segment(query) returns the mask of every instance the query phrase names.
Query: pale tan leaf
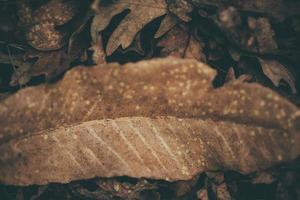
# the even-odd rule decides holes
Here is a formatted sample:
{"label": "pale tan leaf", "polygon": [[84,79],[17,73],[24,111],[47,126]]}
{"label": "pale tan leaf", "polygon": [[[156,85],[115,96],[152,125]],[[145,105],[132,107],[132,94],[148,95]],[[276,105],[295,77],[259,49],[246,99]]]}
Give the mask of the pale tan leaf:
{"label": "pale tan leaf", "polygon": [[[63,80],[53,85],[43,85],[36,87],[31,87],[23,89],[0,105],[0,125],[3,129],[0,134],[6,137],[12,134],[20,134],[40,131],[51,128],[58,127],[64,124],[70,124],[97,119],[122,117],[131,116],[149,116],[172,115],[185,116],[185,112],[189,117],[194,108],[192,107],[199,97],[203,96],[211,86],[211,82],[215,74],[214,70],[201,63],[194,62],[169,58],[142,62],[138,64],[130,64],[122,66],[115,64],[111,64],[90,68],[78,67],[67,72]],[[20,94],[25,101],[19,102]],[[7,114],[12,117],[3,117]],[[191,85],[191,80],[194,80],[193,85]],[[15,108],[13,111],[9,108]],[[48,120],[40,120],[44,118]]]}
{"label": "pale tan leaf", "polygon": [[139,62],[135,64],[98,66],[93,68],[77,68],[69,71],[61,81],[55,84],[27,88],[3,100],[0,105],[0,125],[2,129],[0,133],[0,183],[19,185],[46,184],[50,182],[66,183],[75,180],[103,177],[127,176],[136,178],[140,177],[172,181],[189,180],[203,171],[230,170],[249,173],[294,159],[300,155],[300,139],[299,128],[300,112],[295,106],[272,91],[259,85],[235,81],[215,90],[211,85],[215,75],[214,70],[204,64],[195,61],[170,58]]}
{"label": "pale tan leaf", "polygon": [[[17,185],[44,184],[51,182],[61,182],[65,183],[74,180],[102,177],[128,176],[138,178],[142,177],[154,179],[161,179],[170,181],[183,180],[188,180],[199,173],[208,170],[219,170],[223,169],[240,171],[247,173],[268,167],[281,162],[293,159],[299,155],[299,135],[286,133],[280,130],[241,125],[229,122],[218,122],[209,120],[191,119],[180,119],[172,117],[166,117],[153,119],[144,117],[133,117],[129,118],[120,118],[113,120],[95,120],[76,125],[56,129],[52,131],[37,132],[28,136],[16,138],[0,146],[1,182]],[[293,139],[298,144],[293,144]],[[289,134],[285,138],[284,134]]]}

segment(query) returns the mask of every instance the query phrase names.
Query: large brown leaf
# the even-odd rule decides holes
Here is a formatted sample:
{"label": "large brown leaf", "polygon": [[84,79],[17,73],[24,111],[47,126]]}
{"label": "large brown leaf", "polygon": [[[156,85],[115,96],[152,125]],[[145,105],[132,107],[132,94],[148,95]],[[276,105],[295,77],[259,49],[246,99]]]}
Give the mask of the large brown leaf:
{"label": "large brown leaf", "polygon": [[46,184],[50,182],[68,182],[74,180],[101,177],[128,176],[137,178],[141,177],[173,181],[190,179],[201,172],[209,170],[233,170],[248,173],[294,159],[300,154],[299,111],[295,106],[272,91],[257,84],[246,83],[236,80],[216,90],[210,85],[216,73],[206,65],[195,61],[171,58],[140,62],[136,64],[99,66],[92,68],[77,68],[68,72],[62,81],[56,84],[26,88],[14,95],[3,100],[0,105],[0,125],[2,129],[0,133],[0,183],[21,185]]}

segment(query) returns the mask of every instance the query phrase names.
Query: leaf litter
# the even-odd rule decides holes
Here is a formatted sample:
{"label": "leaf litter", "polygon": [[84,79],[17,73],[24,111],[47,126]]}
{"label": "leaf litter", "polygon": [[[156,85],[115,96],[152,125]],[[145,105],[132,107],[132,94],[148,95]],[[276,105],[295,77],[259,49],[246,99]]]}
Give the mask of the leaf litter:
{"label": "leaf litter", "polygon": [[[10,14],[11,18],[4,17],[0,22],[1,46],[0,68],[1,112],[1,161],[2,175],[1,195],[7,199],[299,199],[299,166],[297,142],[299,142],[299,125],[298,108],[285,98],[299,105],[298,85],[299,42],[297,36],[299,32],[297,16],[299,12],[299,3],[294,1],[214,1],[188,0],[133,2],[108,0],[79,2],[74,0],[27,1],[15,4],[4,0],[1,9],[3,16]],[[182,66],[194,63],[189,58],[207,63],[217,71],[200,76],[191,69],[184,71]],[[174,58],[140,62],[123,66],[113,64],[88,67],[81,65],[102,64],[113,61],[122,63],[167,56]],[[109,146],[110,160],[101,152]],[[132,129],[142,136],[145,140],[133,134]],[[45,84],[41,76],[53,82]],[[92,139],[92,135],[101,138],[96,142]],[[35,150],[39,148],[39,154],[34,154]],[[177,61],[174,57],[186,59]],[[172,64],[175,60],[180,64]]]}

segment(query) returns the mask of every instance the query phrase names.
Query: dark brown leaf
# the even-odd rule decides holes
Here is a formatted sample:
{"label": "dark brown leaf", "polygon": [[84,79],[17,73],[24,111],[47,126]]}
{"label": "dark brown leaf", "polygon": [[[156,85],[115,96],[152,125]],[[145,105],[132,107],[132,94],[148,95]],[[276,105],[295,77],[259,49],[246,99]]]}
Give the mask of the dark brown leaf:
{"label": "dark brown leaf", "polygon": [[262,172],[260,172],[255,175],[252,180],[252,183],[255,184],[270,184],[274,182],[275,180],[276,182],[276,180],[272,174],[264,171]]}
{"label": "dark brown leaf", "polygon": [[258,20],[257,18],[256,29],[256,36],[260,53],[266,53],[275,52],[277,49],[278,48],[277,43],[275,39],[275,34],[267,18],[259,18]]}
{"label": "dark brown leaf", "polygon": [[227,183],[222,183],[221,185],[217,185],[216,187],[217,199],[220,200],[232,200],[232,198],[228,190],[228,188],[226,184]]}
{"label": "dark brown leaf", "polygon": [[202,189],[198,191],[197,194],[197,199],[200,200],[209,200],[208,193],[206,189]]}
{"label": "dark brown leaf", "polygon": [[179,24],[171,29],[170,31],[161,38],[160,39],[157,45],[157,46],[162,48],[160,54],[163,57],[172,56],[180,58],[191,58],[195,59],[199,61],[205,61],[205,56],[203,52],[203,48],[202,46],[203,44],[194,38],[194,36],[189,33],[187,27],[181,24],[182,25]]}
{"label": "dark brown leaf", "polygon": [[166,15],[163,19],[158,30],[157,31],[155,35],[155,38],[159,38],[169,31],[170,30],[179,23],[179,20],[175,17],[171,15]]}
{"label": "dark brown leaf", "polygon": [[[269,16],[269,17],[273,17],[279,20],[282,20],[291,16],[298,14],[300,3],[297,1],[293,1],[275,0],[277,1],[269,0],[237,0],[228,2],[231,5],[237,7],[240,11],[244,11],[249,12],[260,14],[265,14]],[[225,4],[223,0],[191,0],[192,3],[197,6],[206,6],[221,7]]]}
{"label": "dark brown leaf", "polygon": [[76,13],[77,4],[73,1],[63,2],[63,0],[51,0],[44,4],[37,9],[32,13],[29,3],[24,3],[27,1],[21,1],[19,8],[20,25],[25,27],[26,37],[28,44],[37,49],[45,51],[59,49],[65,45],[67,41],[65,38],[65,33],[57,30],[56,29],[58,25],[62,25],[66,23],[72,19]]}
{"label": "dark brown leaf", "polygon": [[[24,85],[30,81],[32,77],[44,75],[46,80],[50,80],[56,77],[66,71],[70,67],[70,63],[80,56],[81,52],[81,48],[76,45],[76,52],[72,52],[75,54],[70,55],[66,52],[66,48],[61,49],[53,51],[46,52],[33,50],[28,50],[24,56],[26,60],[14,60],[14,65],[18,66],[18,67],[12,77],[11,84],[13,86],[18,85]],[[30,60],[36,60],[34,63],[30,62]]]}
{"label": "dark brown leaf", "polygon": [[166,0],[168,5],[168,10],[176,16],[178,17],[182,20],[186,22],[190,21],[191,19],[187,14],[191,12],[193,9],[193,7],[188,0]]}

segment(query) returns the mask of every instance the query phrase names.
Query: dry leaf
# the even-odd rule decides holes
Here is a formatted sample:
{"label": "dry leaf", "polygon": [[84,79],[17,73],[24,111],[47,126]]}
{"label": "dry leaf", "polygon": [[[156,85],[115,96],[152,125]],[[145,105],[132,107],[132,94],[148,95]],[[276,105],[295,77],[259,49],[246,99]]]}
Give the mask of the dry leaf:
{"label": "dry leaf", "polygon": [[171,15],[166,15],[163,19],[158,30],[157,31],[154,37],[155,38],[159,38],[165,34],[180,22],[177,18]]}
{"label": "dry leaf", "polygon": [[271,80],[274,85],[278,87],[280,83],[281,79],[282,80],[286,81],[290,87],[293,93],[297,93],[297,91],[295,85],[295,78],[288,69],[281,64],[277,61],[275,60],[259,59],[262,69],[265,75]]}
{"label": "dry leaf", "polygon": [[275,36],[275,32],[274,32],[268,19],[266,18],[258,18],[256,24],[256,37],[258,44],[260,54],[261,53],[266,53],[275,52],[278,48],[277,41],[276,43]]}
{"label": "dry leaf", "polygon": [[225,179],[224,174],[223,172],[206,172],[205,175],[206,173],[208,180],[209,178],[209,182],[212,182],[214,184],[219,185],[223,183],[224,181],[225,183]]}
{"label": "dry leaf", "polygon": [[252,179],[251,182],[254,184],[270,184],[276,181],[276,179],[271,173],[263,171],[264,172],[260,172],[256,174],[255,175]]}
{"label": "dry leaf", "polygon": [[138,180],[138,182],[133,184],[121,182],[111,179],[107,179],[109,180],[101,180],[97,181],[97,185],[103,190],[112,194],[117,197],[124,199],[143,199],[140,193],[141,191],[146,190],[150,190],[157,189],[158,186],[152,183],[150,183],[146,180],[140,179],[142,180]]}
{"label": "dry leaf", "polygon": [[104,52],[103,46],[102,37],[98,36],[97,42],[95,44],[95,41],[89,49],[93,51],[92,55],[92,59],[95,64],[102,64],[106,63],[105,54],[105,50]]}
{"label": "dry leaf", "polygon": [[227,183],[222,183],[221,185],[217,185],[216,187],[217,199],[220,200],[232,200],[231,196],[228,190],[228,188],[226,184]]}
{"label": "dry leaf", "polygon": [[[51,51],[40,51],[30,48],[26,48],[24,55],[15,56],[10,59],[5,59],[5,63],[11,64],[16,67],[16,69],[11,79],[10,85],[14,86],[20,84],[18,85],[23,85],[27,83],[34,77],[44,75],[46,80],[51,80],[56,78],[64,72],[70,67],[70,64],[81,56],[84,50],[88,47],[89,43],[85,39],[85,35],[81,33],[83,28],[86,24],[86,21],[84,21],[81,26],[78,27],[69,38],[69,45],[59,49]],[[100,57],[101,49],[97,49],[98,56]],[[0,62],[4,62],[3,61],[0,57]],[[9,57],[10,56],[4,56]]]}
{"label": "dry leaf", "polygon": [[192,58],[202,62],[204,62],[206,61],[206,57],[204,53],[204,43],[202,41],[198,41],[192,34],[189,39],[189,42],[186,48],[185,53],[185,58]]}
{"label": "dry leaf", "polygon": [[205,189],[202,189],[198,191],[197,194],[197,199],[200,200],[209,200],[208,193],[209,192]]}
{"label": "dry leaf", "polygon": [[194,36],[189,33],[187,27],[181,24],[182,25],[179,24],[171,29],[169,32],[159,39],[157,46],[162,48],[159,54],[163,57],[172,56],[182,58],[191,58],[195,59],[199,61],[205,61],[205,56],[203,52],[203,48],[202,46],[203,44],[194,38]]}
{"label": "dry leaf", "polygon": [[211,84],[216,72],[206,65],[195,61],[171,58],[145,61],[120,67],[117,64],[91,68],[77,68],[70,71],[65,75],[64,79],[56,84],[26,88],[2,101],[0,105],[0,124],[2,128],[0,136],[0,183],[19,185],[44,184],[51,182],[65,183],[74,180],[102,177],[128,176],[136,178],[140,177],[172,181],[187,180],[204,171],[219,170],[232,170],[248,173],[294,159],[300,155],[299,111],[295,106],[272,91],[259,85],[234,81],[218,89],[213,89]]}
{"label": "dry leaf", "polygon": [[187,14],[191,12],[193,9],[193,7],[191,3],[187,0],[166,0],[168,5],[168,10],[176,16],[180,18],[182,20],[186,22],[190,21],[191,19]]}
{"label": "dry leaf", "polygon": [[[275,0],[277,1],[269,0],[236,0],[238,1],[233,1],[227,2],[241,11],[250,12],[260,14],[264,13],[265,14],[271,17],[273,17],[279,20],[282,20],[294,15],[298,14],[298,12],[300,7],[300,3],[297,1],[293,1]],[[191,0],[192,3],[197,6],[206,6],[221,7],[225,4],[223,0]]]}
{"label": "dry leaf", "polygon": [[158,47],[162,47],[160,54],[162,57],[171,56],[182,58],[184,57],[185,51],[189,42],[189,34],[186,30],[186,26],[182,28],[178,25],[173,28],[166,34],[160,39],[157,45]]}
{"label": "dry leaf", "polygon": [[[24,104],[16,103],[21,106],[14,111],[9,113],[15,115],[14,119],[6,118],[6,121],[0,120],[1,126],[5,124],[8,133],[19,133],[24,132],[26,126],[26,132],[34,132],[55,127],[59,127],[63,124],[71,124],[83,121],[89,121],[98,118],[111,118],[133,116],[149,116],[172,115],[184,116],[187,113],[191,114],[194,105],[199,96],[203,96],[207,89],[211,87],[210,83],[214,77],[215,72],[211,69],[205,66],[205,72],[211,75],[202,74],[198,75],[197,68],[201,74],[203,64],[199,64],[200,68],[196,62],[179,60],[179,61],[171,59],[141,62],[137,65],[133,64],[129,64],[124,70],[118,64],[110,64],[103,67],[85,68],[80,68],[68,71],[63,81],[58,82],[58,86],[54,85],[49,85],[27,88],[19,92],[27,96],[27,92],[32,93],[28,97],[28,102]],[[17,119],[22,116],[29,120],[22,125],[24,130],[18,130],[17,126],[8,124],[19,123]],[[34,106],[26,112],[26,118],[21,108],[33,100]],[[182,69],[184,63],[192,66],[192,68]],[[44,117],[49,121],[37,121],[37,117],[41,119]],[[190,80],[197,80],[197,84],[191,85]],[[46,103],[41,107],[40,102]],[[162,95],[160,91],[165,91]],[[96,107],[101,109],[94,110]],[[30,121],[35,123],[26,123]],[[174,68],[178,68],[175,72]],[[54,97],[55,101],[51,101]]]}
{"label": "dry leaf", "polygon": [[[135,200],[160,200],[160,195],[158,189],[163,185],[153,181],[150,182],[146,180],[142,179],[137,180],[128,178],[122,178],[118,177],[113,179],[97,179],[85,181],[74,182],[67,185],[71,188],[72,196],[75,199],[89,199],[110,200],[114,199]],[[95,186],[92,190],[88,187],[86,187],[87,184]]]}
{"label": "dry leaf", "polygon": [[104,3],[97,1],[95,1],[92,7],[96,12],[97,14],[94,18],[91,28],[91,35],[95,44],[99,33],[107,27],[114,16],[123,12],[126,10],[131,10],[124,18],[114,31],[110,37],[106,49],[107,56],[109,56],[120,46],[124,49],[128,48],[133,42],[139,47],[141,42],[134,42],[134,39],[143,27],[155,19],[164,15],[162,22],[154,37],[159,38],[181,21],[189,22],[190,18],[187,14],[192,11],[193,7],[187,0],[166,1],[157,0],[141,1],[136,1],[128,0],[126,1],[113,1],[109,3]]}
{"label": "dry leaf", "polygon": [[[57,77],[67,70],[70,66],[70,63],[80,56],[82,48],[78,46],[73,49],[77,52],[72,52],[73,56],[67,53],[66,47],[58,50],[43,52],[45,51],[28,50],[24,56],[25,60],[22,60],[22,62],[16,60],[14,63],[18,67],[12,77],[10,84],[14,86],[18,84],[23,85],[29,82],[32,77],[44,75],[47,81]],[[30,62],[31,59],[36,59],[35,63]]]}
{"label": "dry leaf", "polygon": [[199,176],[197,176],[193,177],[191,180],[183,181],[178,181],[174,183],[172,183],[172,190],[173,190],[176,197],[181,197],[187,194],[196,184],[199,179]]}
{"label": "dry leaf", "polygon": [[66,33],[56,30],[57,26],[62,25],[66,23],[72,19],[76,13],[77,6],[74,1],[63,2],[63,0],[51,0],[44,4],[37,9],[33,13],[27,1],[19,1],[19,11],[20,25],[25,27],[26,33],[26,37],[28,44],[29,44],[36,49],[44,51],[50,50],[54,50],[58,49],[62,47],[66,44],[67,40],[65,40]]}
{"label": "dry leaf", "polygon": [[111,3],[105,4],[100,2],[100,4],[97,10],[97,14],[94,18],[91,28],[91,32],[94,42],[98,36],[98,33],[104,30],[114,16],[126,10],[131,10],[124,18],[114,31],[110,37],[107,45],[106,50],[107,55],[111,55],[120,45],[124,49],[130,46],[134,39],[137,33],[147,24],[153,20],[167,13],[167,5],[165,1],[157,0],[150,0],[146,1],[138,0],[129,0],[123,1],[114,1]]}

